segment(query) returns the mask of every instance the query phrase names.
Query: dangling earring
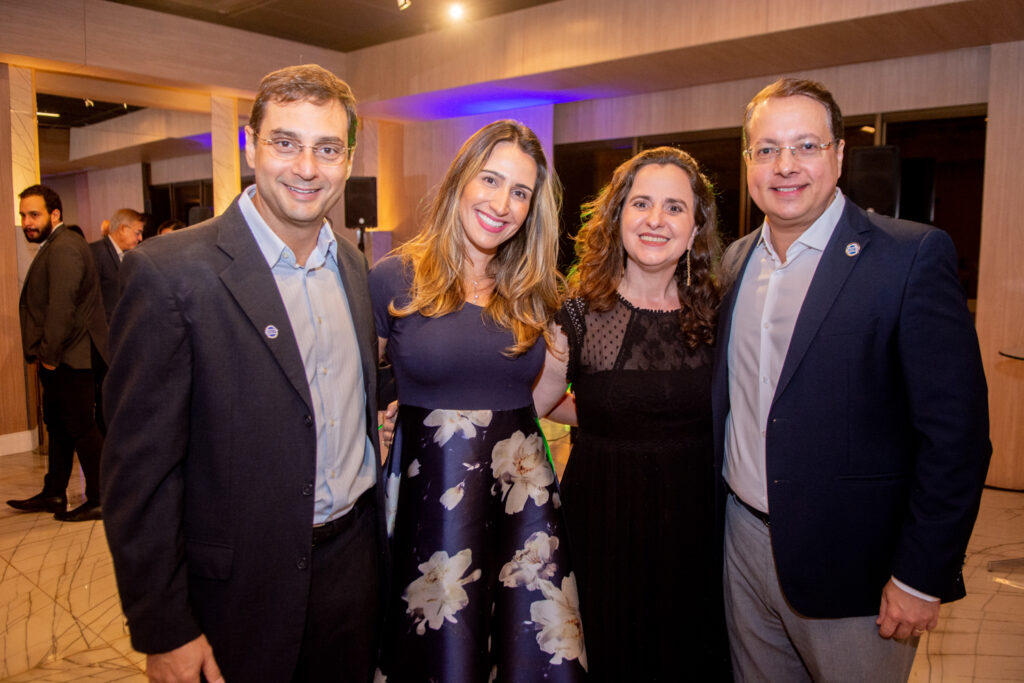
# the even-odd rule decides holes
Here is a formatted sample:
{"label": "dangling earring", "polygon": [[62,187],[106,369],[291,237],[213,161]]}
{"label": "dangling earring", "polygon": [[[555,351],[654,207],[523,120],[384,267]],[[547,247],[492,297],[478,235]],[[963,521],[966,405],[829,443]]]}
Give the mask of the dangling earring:
{"label": "dangling earring", "polygon": [[690,255],[691,251],[689,248],[686,253],[686,283],[687,287],[691,286],[691,272]]}

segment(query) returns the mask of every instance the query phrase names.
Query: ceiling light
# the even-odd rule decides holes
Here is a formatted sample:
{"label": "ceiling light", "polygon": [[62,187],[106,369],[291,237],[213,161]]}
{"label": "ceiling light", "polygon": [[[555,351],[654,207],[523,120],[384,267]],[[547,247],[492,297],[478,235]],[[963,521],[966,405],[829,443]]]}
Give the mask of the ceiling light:
{"label": "ceiling light", "polygon": [[859,131],[868,134],[874,134],[876,131],[875,127],[868,125],[860,127]]}
{"label": "ceiling light", "polygon": [[59,113],[37,111],[37,116],[42,117],[57,118],[61,117]]}
{"label": "ceiling light", "polygon": [[464,15],[464,9],[462,5],[458,3],[453,3],[449,8],[448,12],[451,19],[457,21],[462,19]]}
{"label": "ceiling light", "polygon": [[402,11],[409,9],[411,5],[411,0],[397,0],[397,5],[399,10]]}
{"label": "ceiling light", "polygon": [[94,101],[88,98],[84,98],[84,104],[86,108],[94,107],[95,105]]}

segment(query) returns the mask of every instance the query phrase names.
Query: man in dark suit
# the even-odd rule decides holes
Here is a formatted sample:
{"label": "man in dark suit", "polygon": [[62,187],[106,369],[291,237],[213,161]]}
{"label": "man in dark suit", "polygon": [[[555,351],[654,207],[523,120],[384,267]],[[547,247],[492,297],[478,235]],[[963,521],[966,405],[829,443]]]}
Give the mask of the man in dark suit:
{"label": "man in dark suit", "polygon": [[376,406],[376,343],[363,255],[333,233],[324,216],[342,195],[355,143],[355,100],[348,86],[323,68],[311,64],[274,71],[262,80],[247,128],[246,156],[257,180],[221,215],[193,228],[147,242],[125,256],[121,271],[122,297],[112,321],[112,359],[105,390],[109,428],[103,473],[107,532],[133,647],[147,654],[148,676],[159,681],[249,681],[329,680],[366,682],[372,677],[380,594],[382,513]]}
{"label": "man in dark suit", "polygon": [[[63,226],[61,199],[54,190],[42,185],[33,185],[20,193],[20,214],[24,233],[29,242],[40,243],[40,248],[27,273],[20,300],[20,318],[23,352],[27,363],[38,363],[43,392],[43,411],[49,437],[48,469],[42,492],[28,499],[7,501],[8,505],[20,510],[54,512],[57,519],[64,521],[87,521],[101,518],[99,465],[103,439],[95,420],[94,376],[103,365],[107,350],[107,331],[95,266],[84,238]],[[66,494],[76,450],[86,481],[86,502],[71,511],[66,511]]]}
{"label": "man in dark suit", "polygon": [[976,335],[958,280],[953,243],[943,231],[862,211],[837,190],[843,154],[842,116],[831,94],[818,83],[786,78],[763,89],[746,107],[744,138],[749,194],[766,215],[763,227],[733,244],[723,259],[724,278],[733,283],[721,307],[714,384],[716,454],[730,492],[726,500],[725,591],[735,674],[740,681],[903,681],[909,676],[919,635],[937,625],[939,603],[964,596],[961,563],[977,512],[991,448],[988,438],[987,393]]}
{"label": "man in dark suit", "polygon": [[132,209],[125,208],[117,210],[110,220],[108,233],[99,240],[89,243],[99,274],[105,312],[108,325],[119,297],[120,288],[118,275],[123,255],[141,243],[144,225],[141,214]]}

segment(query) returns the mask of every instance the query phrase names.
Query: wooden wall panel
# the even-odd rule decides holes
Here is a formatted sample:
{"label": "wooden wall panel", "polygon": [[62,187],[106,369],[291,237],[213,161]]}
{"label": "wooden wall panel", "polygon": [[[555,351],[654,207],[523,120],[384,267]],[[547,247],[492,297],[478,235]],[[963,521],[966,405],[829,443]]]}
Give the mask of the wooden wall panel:
{"label": "wooden wall panel", "polygon": [[1024,349],[1024,272],[1019,257],[1024,241],[1020,223],[1024,210],[1024,167],[1020,159],[1024,141],[1024,41],[992,46],[984,192],[979,267],[977,324],[989,388],[992,439],[994,452],[988,480],[989,485],[1024,490],[1024,361],[999,356],[999,350]]}
{"label": "wooden wall panel", "polygon": [[929,55],[783,74],[768,74],[761,77],[641,95],[555,105],[555,144],[741,126],[744,106],[761,88],[782,75],[805,77],[820,81],[831,90],[846,115],[981,103],[988,99],[989,48],[971,48]]}
{"label": "wooden wall panel", "polygon": [[[0,436],[24,431],[29,428],[26,400],[25,367],[21,349],[19,313],[19,299],[20,293],[17,243],[24,240],[21,230],[13,227],[19,223],[12,223],[10,217],[17,213],[14,195],[10,190],[13,184],[12,148],[8,143],[0,146],[0,216],[3,220],[0,236],[0,336]],[[11,67],[0,63],[0,134],[9,136],[12,124]]]}
{"label": "wooden wall panel", "polygon": [[103,220],[109,218],[118,208],[132,208],[140,212],[144,206],[143,178],[141,163],[107,169],[92,171],[87,173],[90,200],[89,214],[80,216],[83,226],[88,225],[91,231],[99,226]]}

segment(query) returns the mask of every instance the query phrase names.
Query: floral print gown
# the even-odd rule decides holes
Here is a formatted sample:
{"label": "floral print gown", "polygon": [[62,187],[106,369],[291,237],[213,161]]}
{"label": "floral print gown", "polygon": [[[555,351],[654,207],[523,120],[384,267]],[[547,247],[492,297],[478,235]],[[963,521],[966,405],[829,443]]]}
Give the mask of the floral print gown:
{"label": "floral print gown", "polygon": [[379,337],[387,338],[387,352],[394,366],[400,405],[396,437],[386,465],[389,534],[392,542],[392,580],[377,683],[419,682],[458,683],[561,681],[583,681],[587,663],[575,576],[572,572],[555,474],[532,406],[531,385],[543,362],[544,346],[541,341],[520,358],[508,359],[500,352],[511,344],[512,334],[484,321],[481,308],[467,304],[460,311],[438,318],[389,316],[386,304],[408,292],[408,278],[398,259],[385,259],[370,274]]}

